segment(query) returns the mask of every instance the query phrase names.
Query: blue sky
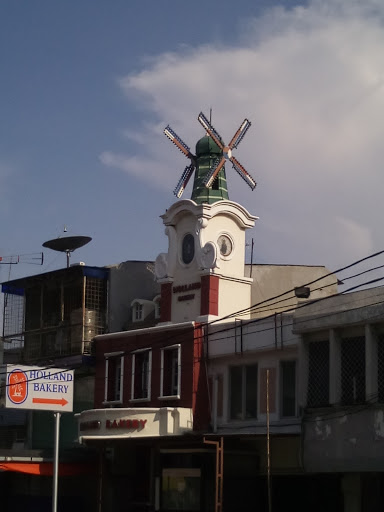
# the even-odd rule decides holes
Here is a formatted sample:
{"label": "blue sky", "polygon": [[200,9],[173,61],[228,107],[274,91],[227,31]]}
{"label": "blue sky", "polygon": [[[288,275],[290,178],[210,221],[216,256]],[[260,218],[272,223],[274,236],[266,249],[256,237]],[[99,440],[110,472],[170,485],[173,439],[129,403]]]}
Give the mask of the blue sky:
{"label": "blue sky", "polygon": [[[253,124],[235,155],[259,183],[253,193],[231,169],[227,169],[231,198],[261,218],[247,239],[255,238],[255,262],[268,263],[326,264],[332,270],[384,247],[381,224],[384,147],[384,89],[383,32],[384,4],[378,0],[316,0],[306,3],[289,1],[187,2],[112,0],[24,1],[2,0],[0,7],[1,122],[0,127],[0,212],[2,220],[0,256],[41,252],[44,241],[61,235],[65,224],[69,234],[91,235],[93,241],[73,255],[72,262],[81,260],[91,265],[105,265],[131,259],[153,259],[168,247],[160,216],[175,199],[172,193],[186,162],[161,132],[167,122],[192,148],[203,132],[196,119],[199,111],[213,109],[213,125],[228,140],[246,116]],[[65,256],[46,250],[43,268],[21,264],[12,269],[11,278],[65,266]],[[8,268],[0,265],[0,280],[8,278]]]}

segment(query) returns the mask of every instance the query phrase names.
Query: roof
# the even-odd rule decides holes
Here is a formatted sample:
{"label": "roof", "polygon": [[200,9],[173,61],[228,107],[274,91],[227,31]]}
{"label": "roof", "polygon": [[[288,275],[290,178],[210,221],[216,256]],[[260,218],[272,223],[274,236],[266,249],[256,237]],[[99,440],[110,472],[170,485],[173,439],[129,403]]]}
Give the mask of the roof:
{"label": "roof", "polygon": [[101,279],[108,279],[109,269],[105,267],[98,267],[82,265],[69,266],[70,267],[35,275],[25,277],[5,282],[2,283],[2,292],[18,295],[23,295],[24,289],[46,281],[60,279],[69,279],[81,276],[93,277]]}

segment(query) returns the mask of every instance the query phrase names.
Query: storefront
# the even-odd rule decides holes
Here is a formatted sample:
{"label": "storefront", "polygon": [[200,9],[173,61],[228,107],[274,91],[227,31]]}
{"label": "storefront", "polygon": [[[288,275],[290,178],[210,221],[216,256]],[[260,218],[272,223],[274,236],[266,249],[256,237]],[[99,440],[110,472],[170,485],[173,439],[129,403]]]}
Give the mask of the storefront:
{"label": "storefront", "polygon": [[99,499],[98,512],[113,510],[117,512],[131,510],[142,511],[146,510],[177,511],[195,511],[212,510],[214,506],[215,478],[215,450],[203,443],[203,438],[192,430],[192,411],[187,408],[170,408],[107,409],[99,409],[84,411],[79,414],[79,441],[99,451]]}

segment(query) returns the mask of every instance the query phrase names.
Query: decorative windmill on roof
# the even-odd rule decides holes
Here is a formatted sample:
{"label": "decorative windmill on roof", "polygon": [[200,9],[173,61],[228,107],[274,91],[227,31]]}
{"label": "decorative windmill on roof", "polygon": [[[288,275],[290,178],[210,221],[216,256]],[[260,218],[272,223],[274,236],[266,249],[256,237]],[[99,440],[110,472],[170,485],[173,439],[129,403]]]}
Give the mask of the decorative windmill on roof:
{"label": "decorative windmill on roof", "polygon": [[229,144],[225,145],[221,137],[202,112],[198,115],[198,120],[207,132],[206,136],[199,140],[196,145],[196,155],[192,154],[189,148],[175,132],[171,129],[169,125],[164,129],[165,134],[191,162],[185,169],[173,193],[180,199],[194,171],[196,170],[192,195],[191,199],[199,204],[205,202],[212,203],[224,199],[228,199],[228,195],[225,172],[225,165],[226,161],[230,161],[233,167],[246,182],[252,190],[256,187],[256,182],[240,163],[232,154],[232,150],[237,148],[251,125],[251,123],[246,118],[232,138]]}

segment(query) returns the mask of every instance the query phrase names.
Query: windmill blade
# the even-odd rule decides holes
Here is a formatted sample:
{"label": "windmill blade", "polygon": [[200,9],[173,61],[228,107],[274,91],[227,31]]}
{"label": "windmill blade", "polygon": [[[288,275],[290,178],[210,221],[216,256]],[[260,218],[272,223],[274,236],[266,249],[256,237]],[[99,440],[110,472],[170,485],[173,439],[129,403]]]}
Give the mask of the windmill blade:
{"label": "windmill blade", "polygon": [[181,177],[177,185],[174,190],[174,195],[179,198],[181,197],[193,173],[195,169],[195,164],[192,162],[190,165],[185,168]]}
{"label": "windmill blade", "polygon": [[240,127],[235,134],[229,144],[229,149],[237,148],[240,143],[244,137],[247,131],[250,127],[251,123],[248,119],[244,119],[244,120]]}
{"label": "windmill blade", "polygon": [[224,165],[226,161],[225,157],[222,157],[219,161],[219,159],[216,160],[217,164],[213,166],[209,172],[208,173],[204,181],[205,187],[210,188],[219,172]]}
{"label": "windmill blade", "polygon": [[235,157],[231,157],[230,159],[233,165],[233,167],[244,180],[250,187],[253,191],[256,186],[256,182],[252,177],[238,161]]}
{"label": "windmill blade", "polygon": [[169,125],[164,129],[164,134],[172,141],[185,156],[193,161],[194,161],[195,157],[191,152],[190,149],[176,133],[171,129]]}
{"label": "windmill blade", "polygon": [[224,147],[224,143],[223,145],[221,137],[218,133],[213,127],[205,116],[201,111],[198,117],[198,120],[207,132],[212,138],[219,147],[221,149],[225,148]]}

